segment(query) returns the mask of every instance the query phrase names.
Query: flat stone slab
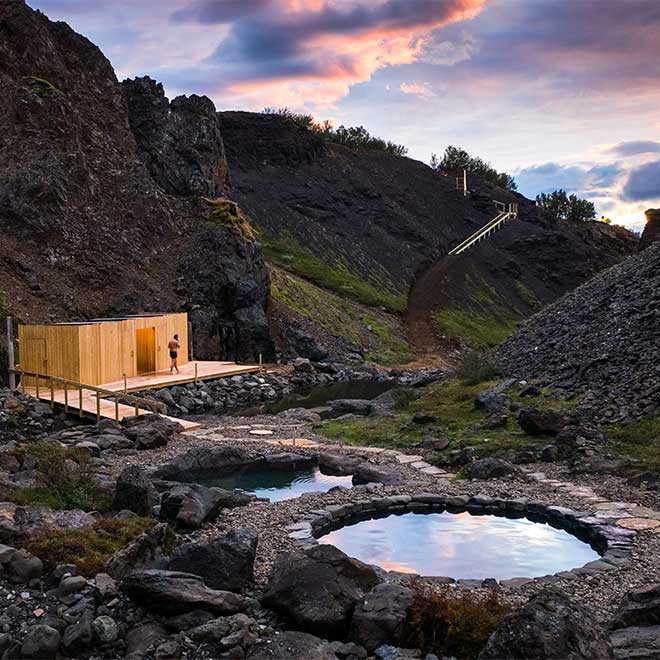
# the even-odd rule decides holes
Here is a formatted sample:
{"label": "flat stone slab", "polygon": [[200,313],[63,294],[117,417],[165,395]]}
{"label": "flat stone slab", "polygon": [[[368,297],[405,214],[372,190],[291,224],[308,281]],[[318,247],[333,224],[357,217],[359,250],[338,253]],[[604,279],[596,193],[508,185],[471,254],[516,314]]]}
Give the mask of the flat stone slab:
{"label": "flat stone slab", "polygon": [[632,509],[636,506],[634,503],[618,502],[604,502],[594,505],[594,508],[598,509],[611,510],[621,510]]}
{"label": "flat stone slab", "polygon": [[617,526],[636,531],[653,530],[660,527],[660,521],[652,519],[631,517],[632,518],[624,518],[616,521]]}
{"label": "flat stone slab", "polygon": [[404,464],[408,464],[424,460],[422,456],[414,455],[398,454],[396,457],[399,463]]}
{"label": "flat stone slab", "polygon": [[421,471],[422,473],[430,475],[443,475],[447,474],[446,472],[437,467],[433,466],[428,466],[430,467],[423,468]]}
{"label": "flat stone slab", "polygon": [[264,429],[254,429],[249,431],[250,435],[259,436],[271,436],[273,435],[273,431]]}
{"label": "flat stone slab", "polygon": [[385,451],[386,451],[386,449],[381,447],[363,447],[359,448],[359,453],[362,453],[379,454]]}
{"label": "flat stone slab", "polygon": [[410,464],[412,468],[420,469],[428,467],[433,467],[428,463],[424,461],[417,461]]}

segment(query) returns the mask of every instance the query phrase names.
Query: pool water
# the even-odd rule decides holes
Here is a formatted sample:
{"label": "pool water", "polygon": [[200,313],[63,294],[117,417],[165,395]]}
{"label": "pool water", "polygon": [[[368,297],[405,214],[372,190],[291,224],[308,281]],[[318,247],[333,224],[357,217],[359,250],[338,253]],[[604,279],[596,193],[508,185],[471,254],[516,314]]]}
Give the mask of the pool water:
{"label": "pool water", "polygon": [[338,399],[372,399],[389,390],[394,386],[391,382],[364,379],[366,380],[341,381],[329,385],[317,386],[300,390],[278,401],[233,412],[237,415],[264,414],[276,414],[292,408],[314,408],[323,406],[330,401]]}
{"label": "pool water", "polygon": [[312,492],[325,492],[336,486],[350,487],[352,483],[352,476],[334,476],[323,474],[317,467],[297,470],[288,470],[248,468],[226,475],[199,480],[204,486],[215,486],[230,490],[234,489],[253,494],[261,498],[266,498],[274,502],[295,498],[305,493]]}
{"label": "pool water", "polygon": [[333,544],[347,554],[364,562],[377,565],[387,570],[431,576],[447,576],[457,579],[482,579],[486,578],[507,579],[514,577],[534,577],[572,569],[599,558],[599,554],[588,545],[564,530],[556,529],[545,523],[536,523],[524,518],[513,519],[496,516],[473,516],[466,512],[455,514],[446,512],[419,514],[411,512],[401,515],[391,515],[384,518],[361,521],[329,533],[319,539],[320,543]]}

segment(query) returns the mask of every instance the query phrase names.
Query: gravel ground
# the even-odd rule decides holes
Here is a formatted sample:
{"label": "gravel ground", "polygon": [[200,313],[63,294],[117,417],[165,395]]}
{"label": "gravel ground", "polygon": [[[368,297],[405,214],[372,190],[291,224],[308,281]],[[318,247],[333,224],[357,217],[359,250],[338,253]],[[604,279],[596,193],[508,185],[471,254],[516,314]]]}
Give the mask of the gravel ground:
{"label": "gravel ground", "polygon": [[[115,456],[106,463],[106,471],[114,476],[127,464],[138,464],[144,467],[159,465],[194,446],[215,446],[240,443],[256,456],[265,453],[288,451],[303,453],[318,453],[321,449],[360,455],[369,462],[396,464],[406,480],[404,484],[392,486],[363,486],[321,493],[309,493],[298,498],[274,503],[258,501],[245,507],[224,511],[216,521],[200,530],[182,536],[182,540],[190,541],[210,539],[234,527],[241,526],[251,528],[260,535],[255,570],[256,591],[264,585],[275,557],[282,551],[294,549],[285,528],[310,512],[334,504],[343,504],[379,495],[410,494],[421,491],[465,495],[485,494],[493,497],[512,498],[525,497],[549,504],[560,505],[579,510],[592,508],[585,498],[573,495],[551,484],[522,480],[462,481],[424,474],[407,465],[400,465],[396,456],[399,452],[391,450],[375,453],[366,449],[329,442],[312,433],[307,425],[268,415],[248,418],[232,417],[206,418],[203,429],[183,436],[177,443],[161,449],[141,452],[133,456]],[[592,610],[597,620],[608,621],[624,594],[633,587],[660,581],[660,534],[652,531],[638,533],[634,546],[634,559],[632,566],[594,575],[581,575],[558,581],[558,585],[577,600]],[[544,464],[525,466],[530,471],[542,471],[550,478],[590,488],[605,500],[631,502],[660,510],[659,494],[632,487],[622,479],[607,475],[574,475],[563,464]],[[515,590],[503,590],[503,596],[514,605],[523,602],[543,587],[535,582]],[[272,431],[272,436],[254,436],[250,431]],[[457,588],[438,585],[430,581],[434,588],[451,590]],[[295,437],[298,443],[295,449],[290,443]]]}

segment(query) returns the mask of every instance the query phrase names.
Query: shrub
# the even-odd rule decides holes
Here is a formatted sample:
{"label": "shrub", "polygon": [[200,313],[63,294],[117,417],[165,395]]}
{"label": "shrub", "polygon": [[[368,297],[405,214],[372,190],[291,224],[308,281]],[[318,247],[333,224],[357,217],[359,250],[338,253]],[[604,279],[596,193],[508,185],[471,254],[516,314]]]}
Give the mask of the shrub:
{"label": "shrub", "polygon": [[517,188],[514,178],[503,172],[501,173],[494,169],[489,163],[478,157],[473,157],[463,149],[452,146],[448,146],[445,151],[441,160],[436,155],[432,153],[430,165],[433,169],[441,171],[466,170],[480,176],[487,181],[497,186],[506,190],[515,191]]}
{"label": "shrub", "polygon": [[58,444],[49,442],[40,442],[28,448],[26,452],[37,459],[37,486],[20,489],[14,493],[14,501],[20,504],[37,504],[59,509],[107,510],[110,506],[110,499],[108,494],[101,490],[96,480],[90,456],[86,451],[66,448]]}
{"label": "shrub", "polygon": [[457,375],[465,385],[475,385],[487,381],[495,379],[499,373],[497,368],[491,356],[481,351],[471,351],[465,355],[457,370]]}
{"label": "shrub", "polygon": [[536,196],[536,205],[541,208],[547,216],[555,222],[564,220],[577,222],[592,221],[596,220],[596,213],[594,203],[576,196],[575,194],[567,195],[566,191],[560,189],[547,194],[543,193]]}
{"label": "shrub", "polygon": [[27,540],[24,548],[41,559],[47,571],[51,571],[59,564],[75,564],[82,575],[86,577],[92,577],[102,570],[109,559],[119,550],[127,545],[140,535],[154,526],[154,522],[148,519],[136,517],[125,520],[113,519],[101,519],[92,526],[86,528],[55,530],[35,535]]}
{"label": "shrub", "polygon": [[433,653],[439,656],[455,656],[463,660],[474,660],[482,650],[491,634],[510,610],[510,606],[502,600],[497,591],[491,591],[486,597],[467,592],[460,594],[449,594],[445,592],[434,592],[433,589],[420,583],[415,583],[413,603],[408,613],[406,643],[413,647],[420,648],[423,653]]}

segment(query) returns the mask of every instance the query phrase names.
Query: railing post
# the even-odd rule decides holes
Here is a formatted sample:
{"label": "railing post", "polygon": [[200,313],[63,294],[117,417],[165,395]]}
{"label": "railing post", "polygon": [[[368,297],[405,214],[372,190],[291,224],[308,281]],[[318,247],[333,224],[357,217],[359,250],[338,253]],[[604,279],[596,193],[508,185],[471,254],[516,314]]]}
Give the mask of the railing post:
{"label": "railing post", "polygon": [[194,364],[195,369],[194,376],[194,383],[197,384],[198,378],[198,364],[196,361]]}
{"label": "railing post", "polygon": [[40,377],[37,373],[35,386],[36,390],[36,398],[39,399],[40,393]]}
{"label": "railing post", "polygon": [[119,400],[118,396],[115,396],[115,421],[119,422]]}
{"label": "railing post", "polygon": [[52,377],[49,377],[50,390],[51,408],[54,412],[55,405],[54,396],[54,385]]}
{"label": "railing post", "polygon": [[13,324],[12,317],[7,317],[6,321],[7,335],[8,366],[9,368],[9,386],[12,391],[16,389],[16,375],[14,371],[15,367],[14,341],[13,334]]}
{"label": "railing post", "polygon": [[98,392],[96,392],[96,409],[97,423],[99,422],[101,417],[100,410],[100,397]]}
{"label": "railing post", "polygon": [[79,417],[82,418],[83,416],[83,389],[82,384],[79,384]]}
{"label": "railing post", "polygon": [[125,373],[123,374],[124,388],[124,394],[127,394],[127,378]]}
{"label": "railing post", "polygon": [[64,410],[65,414],[68,414],[68,384],[66,380],[64,382]]}

